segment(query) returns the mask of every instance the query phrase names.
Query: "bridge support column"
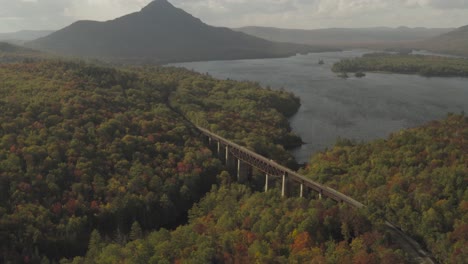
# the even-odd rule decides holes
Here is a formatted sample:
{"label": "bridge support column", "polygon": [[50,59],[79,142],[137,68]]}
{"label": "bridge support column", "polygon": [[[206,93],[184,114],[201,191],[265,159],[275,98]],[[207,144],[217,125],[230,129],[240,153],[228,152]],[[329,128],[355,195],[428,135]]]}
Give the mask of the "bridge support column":
{"label": "bridge support column", "polygon": [[221,142],[219,141],[217,141],[217,154],[218,158],[222,160],[224,157],[222,156],[224,156],[221,150]]}
{"label": "bridge support column", "polygon": [[304,194],[304,185],[302,182],[300,185],[300,198],[303,198]]}
{"label": "bridge support column", "polygon": [[233,156],[232,158],[230,154],[229,153],[229,148],[230,147],[226,146],[225,151],[225,164],[228,169],[234,168],[235,167],[234,162],[235,160]]}
{"label": "bridge support column", "polygon": [[231,181],[235,181],[235,180],[237,177],[237,159],[230,153],[229,148],[227,145],[225,148],[225,158],[224,162],[226,170],[230,173],[231,177],[232,175]]}
{"label": "bridge support column", "polygon": [[286,195],[286,176],[287,175],[283,174],[282,179],[282,197],[285,197]]}
{"label": "bridge support column", "polygon": [[224,164],[228,165],[229,155],[229,148],[227,145],[225,148],[225,161],[226,163]]}
{"label": "bridge support column", "polygon": [[248,168],[245,166],[248,164],[246,164],[239,159],[237,161],[237,179],[239,183],[243,183],[247,180],[248,176]]}
{"label": "bridge support column", "polygon": [[268,173],[267,175],[266,173],[265,184],[265,192],[268,192],[269,176]]}
{"label": "bridge support column", "polygon": [[241,165],[241,160],[238,159],[237,162],[237,178],[238,182],[240,182],[241,174],[241,167],[242,163]]}
{"label": "bridge support column", "polygon": [[322,200],[322,191],[320,191],[319,194],[319,200]]}

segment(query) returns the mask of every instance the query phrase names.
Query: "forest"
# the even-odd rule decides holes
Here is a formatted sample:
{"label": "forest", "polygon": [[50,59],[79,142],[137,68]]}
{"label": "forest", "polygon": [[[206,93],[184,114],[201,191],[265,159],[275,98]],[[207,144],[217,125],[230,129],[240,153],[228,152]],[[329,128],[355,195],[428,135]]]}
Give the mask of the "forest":
{"label": "forest", "polygon": [[[132,68],[118,69],[77,62],[46,59],[39,61],[23,60],[0,65],[0,125],[0,262],[12,263],[23,262],[27,263],[52,262],[85,254],[92,231],[96,230],[109,241],[125,241],[135,223],[144,231],[171,228],[186,222],[188,209],[206,193],[216,181],[222,166],[186,121],[167,101],[173,96],[176,107],[182,111],[199,106],[197,114],[211,116],[204,125],[214,125],[224,116],[229,116],[239,124],[235,131],[250,147],[263,146],[274,148],[279,158],[290,155],[279,145],[286,139],[293,138],[284,114],[291,114],[299,105],[298,99],[287,93],[270,91],[251,83],[236,83],[229,81],[217,81],[208,76],[173,68]],[[184,87],[213,88],[213,96],[195,97],[183,102],[176,99],[186,93]],[[229,94],[220,105],[207,107],[217,91]],[[251,108],[260,109],[265,121],[248,114]],[[261,145],[267,136],[277,143]],[[263,137],[255,138],[254,132],[266,130]],[[271,107],[277,102],[286,108]],[[262,96],[262,102],[255,99]],[[276,130],[269,130],[274,125]]]}
{"label": "forest", "polygon": [[4,42],[0,42],[0,63],[13,63],[17,62],[37,60],[41,59],[45,57],[45,55],[37,51],[22,47],[8,43]]}
{"label": "forest", "polygon": [[381,227],[382,219],[388,219],[421,242],[443,263],[461,263],[468,258],[468,223],[467,159],[468,117],[450,114],[445,120],[432,122],[423,127],[397,132],[387,139],[361,144],[342,139],[332,149],[315,155],[303,173],[366,204],[368,209],[356,210],[329,200],[290,198],[284,200],[275,188],[266,193],[257,192],[254,184],[238,185],[226,180],[230,175],[220,160],[216,159],[192,124],[197,124],[292,168],[298,166],[287,149],[302,144],[301,139],[292,133],[287,119],[300,107],[300,100],[291,93],[263,88],[257,83],[216,80],[208,75],[171,67],[111,67],[76,61],[65,61],[31,54],[29,50],[9,51],[7,46],[0,54],[11,59],[0,64],[0,250],[0,263],[299,263],[309,260],[320,263],[406,263],[410,260]]}
{"label": "forest", "polygon": [[250,82],[218,81],[208,76],[203,77],[194,76],[180,82],[177,91],[171,94],[170,101],[171,105],[194,123],[222,136],[254,150],[258,153],[291,167],[297,166],[293,156],[285,149],[297,147],[302,144],[302,140],[292,133],[287,118],[296,113],[300,106],[300,100],[291,93],[283,91],[273,91],[269,89],[262,89],[259,84]]}
{"label": "forest", "polygon": [[410,55],[383,53],[368,53],[359,58],[344,59],[334,64],[331,70],[338,73],[349,72],[385,72],[407,74],[417,74],[428,77],[468,77],[468,59],[462,58],[456,58],[436,56],[416,55]]}
{"label": "forest", "polygon": [[360,144],[347,140],[342,140],[332,149],[311,158],[310,164],[303,172],[313,179],[325,184],[367,204],[369,217],[375,221],[379,219],[388,219],[414,238],[423,243],[440,263],[465,263],[468,257],[468,116],[451,114],[443,121],[434,121],[424,126],[395,133],[385,140],[378,140],[368,144]]}
{"label": "forest", "polygon": [[[423,127],[395,133],[387,140],[379,140],[369,144],[357,144],[348,140],[340,140],[330,152],[335,154],[330,158],[327,153],[315,155],[305,173],[326,184],[354,197],[368,205],[368,209],[363,213],[369,223],[380,224],[384,218],[392,221],[428,248],[441,263],[462,263],[467,257],[467,217],[466,205],[468,184],[466,180],[468,170],[466,141],[468,137],[467,118],[463,115],[449,115],[446,120],[431,123]],[[252,124],[248,126],[258,130],[251,134],[233,132],[249,123],[237,123],[231,116],[246,108],[236,108],[236,104],[224,101],[227,96],[222,87],[210,86],[185,86],[183,83],[171,97],[171,104],[184,113],[194,122],[254,149],[262,153],[263,145],[250,144],[248,138],[259,140],[262,133],[275,131],[276,125],[265,130]],[[214,242],[206,246],[207,253],[202,253],[204,261],[225,262],[235,259],[250,262],[278,262],[301,263],[294,252],[276,249],[272,240],[268,240],[259,230],[254,234],[261,241],[267,240],[266,248],[275,248],[272,253],[258,250],[245,253],[227,248]],[[317,240],[313,243],[322,249],[321,254],[307,256],[312,259],[316,257],[325,259],[327,263],[342,263],[335,257],[327,254],[330,243],[345,244],[343,240],[347,241],[349,246],[361,233],[350,236],[344,236],[349,225],[341,223],[334,228],[322,226],[313,230],[321,233],[324,227],[329,234],[342,234],[327,240]],[[100,255],[105,263],[111,252],[128,252],[120,258],[132,263],[132,256],[144,257],[146,261],[162,258],[159,248],[150,249],[146,256],[140,256],[131,248],[140,242],[149,247],[160,243],[167,237],[178,236],[179,229],[169,235],[165,235],[151,241],[145,240],[110,246],[113,251]],[[202,234],[202,238],[194,238],[200,235],[193,235],[193,241],[182,248],[172,242],[168,248],[175,248],[169,255],[163,256],[167,261],[184,263],[200,256],[187,254],[209,235]],[[378,249],[365,251],[373,254],[369,259],[360,263],[380,263],[386,259],[399,259],[394,263],[405,260],[400,251],[391,251],[392,257],[381,257],[382,251],[396,250],[387,237]],[[235,216],[228,214],[215,216],[214,225],[205,228],[214,230],[211,234],[218,242],[217,234],[226,232],[216,227],[219,222]],[[288,116],[295,109],[294,104],[282,102],[271,106],[279,105],[288,107],[274,109]],[[188,225],[195,229],[192,224],[206,221],[206,214],[212,217],[208,210],[198,216],[198,222],[192,214]],[[285,233],[275,230],[277,241],[288,241]],[[282,92],[278,100],[298,101]],[[258,194],[260,205],[264,199],[273,199],[267,194]],[[243,97],[248,102],[257,95],[246,89],[252,95]],[[220,210],[234,211],[231,207],[220,204]],[[345,259],[353,259],[357,252],[348,252]],[[254,108],[256,116],[260,116],[263,111]],[[82,259],[75,259],[78,263],[89,260],[89,257]],[[286,121],[283,127],[285,133],[289,131]],[[388,234],[382,232],[377,235],[385,238]],[[237,223],[232,230],[241,229]],[[243,248],[250,248],[253,244],[247,244]],[[228,85],[234,82],[226,81],[223,85]],[[256,258],[252,252],[263,256]],[[180,226],[181,231],[190,227]],[[301,225],[302,221],[298,219],[295,223]],[[264,135],[267,139],[275,134]],[[256,223],[263,222],[259,216]],[[295,212],[299,210],[297,206],[293,206]],[[262,211],[255,207],[252,211]],[[311,237],[315,237],[313,233],[307,233]],[[261,120],[274,120],[265,117]],[[212,115],[211,111],[216,111],[216,115]],[[341,177],[351,176],[345,180]],[[245,114],[253,114],[250,110]],[[282,205],[276,204],[275,209]],[[288,246],[282,244],[279,248]],[[311,207],[318,207],[314,203]]]}
{"label": "forest", "polygon": [[75,264],[88,263],[226,263],[356,263],[378,264],[409,263],[400,250],[394,247],[386,234],[375,231],[364,213],[348,207],[337,204],[329,200],[309,200],[301,198],[283,199],[277,190],[266,193],[254,193],[245,186],[234,184],[230,186],[213,187],[212,191],[191,209],[189,215],[189,224],[180,227],[173,231],[163,229],[152,233],[143,238],[139,228],[135,226],[127,244],[111,243],[104,243],[100,234],[94,230],[86,257],[79,257],[70,262],[62,262]]}

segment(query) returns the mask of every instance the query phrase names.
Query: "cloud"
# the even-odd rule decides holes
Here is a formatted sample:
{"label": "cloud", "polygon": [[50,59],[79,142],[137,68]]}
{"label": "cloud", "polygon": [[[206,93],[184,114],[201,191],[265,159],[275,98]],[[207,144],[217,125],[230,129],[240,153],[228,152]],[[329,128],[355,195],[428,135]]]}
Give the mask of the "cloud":
{"label": "cloud", "polygon": [[[50,0],[0,0],[0,32],[20,30],[21,29],[43,29],[56,28],[57,24],[64,25],[72,21],[68,18],[62,15],[64,9],[67,5],[69,1],[65,0],[64,1]],[[17,19],[13,20],[9,19],[9,17],[14,17]]]}
{"label": "cloud", "polygon": [[[315,25],[308,26],[303,24],[313,19],[330,19],[335,18],[342,19],[380,10],[385,10],[391,1],[383,0],[171,0],[174,4],[203,19],[210,24],[229,26],[233,27],[241,25],[255,24],[262,25],[271,25],[274,21],[278,27],[296,26],[304,28],[310,27]],[[302,21],[302,25],[293,22],[294,20],[298,21]]]}
{"label": "cloud", "polygon": [[[468,23],[468,0],[168,0],[173,4],[200,18],[208,24],[235,27],[249,25],[256,25],[305,28],[332,27],[392,26],[404,25],[413,26],[459,26]],[[112,19],[129,13],[138,11],[152,0],[0,0],[0,32],[11,31],[23,29],[57,29],[68,25],[77,20],[86,19],[102,21]]]}
{"label": "cloud", "polygon": [[121,16],[130,12],[134,12],[139,10],[148,4],[151,0],[82,0],[68,0],[68,5],[63,11],[65,16],[73,18],[77,20],[81,19],[94,20],[102,21],[112,19]]}
{"label": "cloud", "polygon": [[411,7],[429,7],[437,9],[468,9],[468,0],[403,0],[403,3]]}
{"label": "cloud", "polygon": [[468,24],[468,16],[466,12],[468,0],[171,0],[171,2],[212,25],[221,25],[233,27],[249,25],[306,28],[344,27],[402,26],[455,27]]}
{"label": "cloud", "polygon": [[171,2],[175,5],[194,12],[199,13],[225,14],[239,15],[243,16],[253,14],[275,14],[294,11],[302,7],[297,3],[302,1],[292,0],[193,0],[189,1],[185,0],[172,0]]}
{"label": "cloud", "polygon": [[352,16],[375,11],[385,9],[389,6],[388,1],[374,0],[353,0],[349,1],[343,0],[319,0],[317,6],[318,8],[316,13],[323,16],[330,15],[328,16],[334,17],[338,16],[341,17],[345,17]]}
{"label": "cloud", "polygon": [[468,9],[468,0],[432,0],[430,1],[429,1],[433,7],[446,9],[444,8],[452,9],[456,9],[460,8],[464,9]]}
{"label": "cloud", "polygon": [[[102,21],[112,19],[130,12],[134,12],[139,10],[152,0],[0,0],[0,32],[20,30],[21,29],[56,29],[61,28],[70,24],[77,20],[86,19]],[[13,17],[17,18],[14,23],[7,17]]]}

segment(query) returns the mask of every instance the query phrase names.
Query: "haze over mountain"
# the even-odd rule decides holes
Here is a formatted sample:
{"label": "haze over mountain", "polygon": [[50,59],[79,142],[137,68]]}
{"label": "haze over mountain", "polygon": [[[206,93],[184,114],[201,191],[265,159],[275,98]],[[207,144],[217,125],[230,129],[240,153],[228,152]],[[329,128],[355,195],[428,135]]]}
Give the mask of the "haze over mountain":
{"label": "haze over mountain", "polygon": [[6,42],[4,42],[0,41],[0,53],[3,52],[7,53],[11,53],[28,51],[34,51],[27,48],[19,46]]}
{"label": "haze over mountain", "polygon": [[48,30],[23,30],[21,31],[14,32],[8,33],[0,33],[0,41],[18,44],[21,44],[25,42],[34,40],[48,35],[52,33],[54,31]]}
{"label": "haze over mountain", "polygon": [[403,27],[393,28],[385,27],[363,28],[336,28],[309,30],[293,29],[286,29],[267,27],[256,27],[252,26],[235,29],[236,30],[272,41],[287,41],[295,43],[314,45],[331,45],[337,47],[364,47],[369,45],[394,44],[405,42],[412,42],[419,41],[435,37],[453,30],[449,28],[413,28]]}
{"label": "haze over mountain", "polygon": [[130,62],[152,62],[161,63],[183,61],[278,57],[288,56],[304,52],[317,51],[319,49],[304,45],[280,43],[275,43],[226,28],[209,26],[181,9],[176,8],[166,0],[155,0],[138,12],[134,13],[107,22],[85,21],[79,21],[46,37],[28,43],[29,47],[60,54]]}
{"label": "haze over mountain", "polygon": [[455,30],[427,40],[419,47],[432,51],[436,52],[453,54],[455,55],[468,56],[468,24]]}

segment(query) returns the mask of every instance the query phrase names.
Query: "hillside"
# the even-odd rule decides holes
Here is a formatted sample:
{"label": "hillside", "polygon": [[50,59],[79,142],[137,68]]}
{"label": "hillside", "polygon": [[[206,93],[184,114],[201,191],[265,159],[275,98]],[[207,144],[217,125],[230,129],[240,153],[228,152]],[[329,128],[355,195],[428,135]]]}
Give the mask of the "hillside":
{"label": "hillside", "polygon": [[[283,148],[293,139],[287,119],[299,108],[299,99],[286,92],[263,89],[256,83],[216,80],[209,76],[174,68],[140,67],[117,69],[72,62],[42,60],[0,65],[0,113],[0,259],[1,263],[39,263],[80,256],[72,263],[148,263],[165,260],[169,263],[197,259],[200,263],[219,262],[301,263],[313,259],[318,262],[344,263],[348,260],[358,263],[405,263],[404,257],[387,235],[370,224],[383,215],[425,243],[440,260],[449,259],[453,263],[462,263],[465,258],[467,219],[466,190],[467,118],[453,114],[444,121],[434,122],[424,127],[396,133],[391,138],[364,145],[343,141],[334,149],[314,157],[307,172],[310,176],[355,197],[369,205],[370,216],[329,200],[282,199],[277,191],[255,194],[246,186],[228,185],[230,175],[178,112],[184,113],[192,122],[204,126],[260,153],[269,153],[271,158],[287,164],[290,155]],[[213,184],[222,185],[207,194]],[[265,175],[255,175],[262,181]]]}
{"label": "hillside", "polygon": [[399,226],[407,233],[425,244],[440,263],[465,263],[468,258],[468,171],[468,117],[461,115],[450,115],[444,120],[431,122],[425,126],[395,133],[386,140],[378,140],[368,144],[357,144],[344,140],[328,151],[314,156],[305,172],[310,177],[353,197],[361,201],[366,201],[370,213],[377,218],[384,217]]}
{"label": "hillside", "polygon": [[[219,121],[235,117],[237,122],[247,124],[233,128],[236,133],[245,137],[233,137],[237,142],[251,147],[257,141],[263,143],[257,145],[276,149],[272,158],[282,158],[288,155],[277,143],[289,135],[289,127],[284,114],[291,110],[271,107],[277,102],[292,109],[299,108],[297,100],[289,93],[266,90],[254,84],[229,81],[218,81],[208,76],[173,68],[133,68],[120,70],[81,63],[55,60],[0,64],[0,128],[0,263],[39,263],[47,258],[53,260],[85,254],[91,232],[94,228],[106,237],[118,242],[128,236],[133,222],[138,222],[143,232],[163,227],[172,228],[185,222],[188,209],[206,193],[217,180],[217,176],[221,171],[221,164],[182,117],[168,105],[168,97],[185,98],[175,106],[180,110],[197,108],[196,114],[210,116],[204,125],[213,126]],[[205,92],[206,96],[184,97],[187,87],[195,87],[193,93]],[[230,95],[218,100],[219,104],[210,103],[210,98],[221,94]],[[247,114],[251,106],[262,119]]]}
{"label": "hillside", "polygon": [[380,27],[372,28],[335,28],[310,30],[290,29],[285,29],[265,27],[243,27],[235,30],[273,41],[278,41],[282,42],[286,41],[296,43],[314,45],[330,45],[336,47],[369,47],[377,45],[382,45],[391,47],[397,44],[409,42],[419,41],[438,36],[441,34],[451,31],[452,29],[409,28],[405,27],[393,28]]}
{"label": "hillside", "polygon": [[27,45],[37,49],[65,55],[96,58],[122,62],[149,63],[161,63],[187,61],[234,59],[277,57],[288,56],[311,51],[318,51],[319,49],[303,45],[294,44],[276,43],[224,28],[210,26],[180,9],[176,8],[166,0],[155,0],[139,12],[133,13],[107,22],[79,21],[46,37],[31,42]]}
{"label": "hillside", "polygon": [[20,46],[15,45],[5,42],[0,42],[0,63],[9,63],[20,62],[26,60],[36,60],[41,58],[44,57],[44,54],[41,54],[41,52]]}
{"label": "hillside", "polygon": [[295,198],[283,199],[279,192],[271,191],[267,193],[252,193],[246,186],[234,184],[214,189],[190,210],[189,224],[180,227],[173,231],[162,230],[143,236],[136,225],[128,243],[123,245],[118,243],[107,243],[98,232],[94,232],[86,258],[75,258],[73,262],[62,262],[64,263],[152,263],[336,263],[397,264],[412,263],[404,258],[402,251],[394,247],[384,234],[372,230],[373,227],[362,213],[353,209],[328,201]]}
{"label": "hillside", "polygon": [[5,42],[0,42],[0,53],[17,53],[28,52],[32,52],[33,50],[19,46]]}
{"label": "hillside", "polygon": [[459,55],[463,56],[468,57],[468,24],[467,26],[461,27],[453,31],[430,39],[423,42],[419,47],[432,51],[442,53],[446,53],[455,55]]}

